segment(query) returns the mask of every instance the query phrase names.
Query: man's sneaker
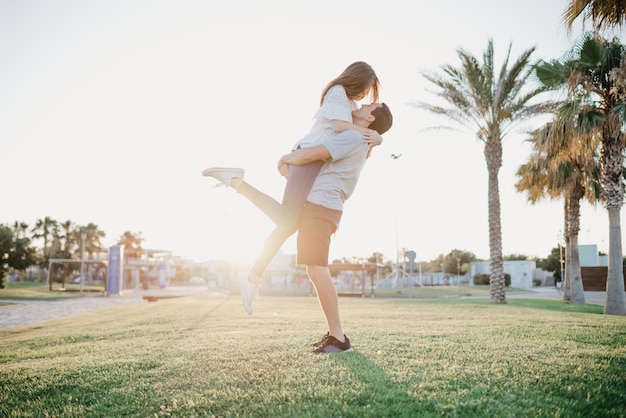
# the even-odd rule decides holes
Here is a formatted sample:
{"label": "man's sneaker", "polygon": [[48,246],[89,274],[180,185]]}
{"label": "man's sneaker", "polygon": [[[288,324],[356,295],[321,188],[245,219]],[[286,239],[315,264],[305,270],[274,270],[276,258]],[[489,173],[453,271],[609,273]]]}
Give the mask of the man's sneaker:
{"label": "man's sneaker", "polygon": [[320,346],[311,351],[311,353],[316,354],[322,354],[345,353],[354,351],[352,347],[348,338],[344,334],[345,342],[341,342],[334,337],[329,335]]}
{"label": "man's sneaker", "polygon": [[234,177],[243,178],[244,174],[244,170],[240,168],[232,168],[212,167],[202,171],[202,175],[215,178],[222,184],[229,187]]}
{"label": "man's sneaker", "polygon": [[[320,340],[316,342],[311,344],[314,347],[320,347],[330,335],[328,331],[326,334],[324,334]],[[344,339],[347,339],[347,337],[344,333]]]}
{"label": "man's sneaker", "polygon": [[[330,335],[328,331],[327,333],[323,335],[323,336],[320,340],[316,342],[311,344],[312,346],[316,348],[322,346],[325,341],[329,336]],[[345,335],[344,336],[345,338]]]}
{"label": "man's sneaker", "polygon": [[250,282],[243,274],[240,278],[240,290],[242,301],[244,308],[249,315],[253,314],[252,300],[257,294],[258,289],[256,285]]}

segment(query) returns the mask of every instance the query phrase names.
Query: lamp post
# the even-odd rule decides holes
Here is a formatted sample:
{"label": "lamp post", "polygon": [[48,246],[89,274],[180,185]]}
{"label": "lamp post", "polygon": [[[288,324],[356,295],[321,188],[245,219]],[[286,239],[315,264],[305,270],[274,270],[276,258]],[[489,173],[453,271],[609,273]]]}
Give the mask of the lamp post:
{"label": "lamp post", "polygon": [[565,281],[566,277],[566,273],[565,269],[566,265],[566,261],[563,252],[564,254],[564,249],[562,244],[563,234],[562,236],[560,229],[558,232],[558,236],[559,258],[559,262],[561,273],[561,289],[564,290]]}
{"label": "lamp post", "polygon": [[83,286],[85,273],[84,266],[84,256],[85,244],[86,234],[85,232],[81,232],[81,258],[80,279],[80,293],[82,296],[83,290]]}
{"label": "lamp post", "polygon": [[[395,210],[395,229],[396,251],[396,268],[393,288],[398,289],[399,285],[400,262],[399,247],[399,227],[398,223],[399,199],[399,192],[397,189],[397,185],[398,183],[394,177],[394,186]],[[390,157],[392,160],[396,160],[400,158],[402,154],[395,154],[391,153]],[[397,170],[394,170],[394,174],[397,174]]]}

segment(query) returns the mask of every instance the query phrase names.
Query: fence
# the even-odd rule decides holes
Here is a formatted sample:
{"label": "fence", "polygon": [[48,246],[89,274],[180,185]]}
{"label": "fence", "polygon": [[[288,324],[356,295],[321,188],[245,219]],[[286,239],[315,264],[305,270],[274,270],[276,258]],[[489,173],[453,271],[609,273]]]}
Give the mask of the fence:
{"label": "fence", "polygon": [[[581,273],[583,282],[583,286],[585,291],[605,291],[608,272],[608,267],[581,267]],[[625,279],[625,287],[626,285],[626,267],[623,268]]]}

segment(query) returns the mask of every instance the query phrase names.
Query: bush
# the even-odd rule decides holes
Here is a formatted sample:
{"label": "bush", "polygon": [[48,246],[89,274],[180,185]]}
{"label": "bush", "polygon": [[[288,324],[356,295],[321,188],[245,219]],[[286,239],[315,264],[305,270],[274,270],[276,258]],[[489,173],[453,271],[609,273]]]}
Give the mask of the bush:
{"label": "bush", "polygon": [[473,277],[473,284],[476,285],[489,285],[489,275],[487,274],[475,274]]}
{"label": "bush", "polygon": [[6,289],[7,287],[7,277],[6,272],[2,271],[0,271],[0,289]]}
{"label": "bush", "polygon": [[[473,277],[473,281],[474,285],[489,285],[490,283],[490,275],[488,274],[482,274],[478,273],[480,274],[475,274]],[[510,274],[506,273],[505,274],[505,287],[509,287],[511,283],[511,278]]]}

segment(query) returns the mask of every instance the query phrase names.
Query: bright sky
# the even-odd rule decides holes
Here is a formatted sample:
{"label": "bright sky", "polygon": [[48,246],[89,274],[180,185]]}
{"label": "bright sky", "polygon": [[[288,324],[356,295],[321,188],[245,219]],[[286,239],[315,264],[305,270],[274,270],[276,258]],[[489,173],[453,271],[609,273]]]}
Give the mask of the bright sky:
{"label": "bright sky", "polygon": [[[581,32],[566,33],[559,20],[567,1],[454,0],[443,2],[406,0],[226,1],[187,0],[35,1],[0,0],[0,156],[1,224],[20,220],[31,224],[46,216],[83,225],[93,222],[106,232],[105,245],[113,245],[125,230],[142,233],[145,248],[161,248],[198,261],[220,258],[251,260],[274,225],[233,189],[213,188],[214,180],[200,176],[203,169],[213,166],[242,166],[249,182],[279,199],[285,182],[276,170],[276,162],[311,126],[322,88],[351,62],[363,59],[374,67],[382,83],[382,97],[394,114],[394,125],[366,165],[356,192],[346,205],[342,224],[331,246],[331,257],[367,257],[377,250],[393,260],[397,247],[415,250],[418,260],[430,260],[457,247],[488,259],[487,180],[483,149],[472,131],[427,130],[449,122],[411,106],[411,102],[434,100],[420,72],[438,69],[443,64],[459,65],[456,51],[460,46],[480,58],[491,36],[499,63],[512,41],[512,60],[535,45],[534,59],[560,58]],[[504,252],[545,257],[556,244],[562,224],[562,201],[545,201],[533,206],[514,189],[516,169],[526,161],[530,148],[516,132],[505,140],[504,161],[500,174]],[[608,223],[605,209],[583,206],[580,243],[594,243],[605,252],[608,244]],[[293,238],[282,248],[288,253],[296,252]]]}

